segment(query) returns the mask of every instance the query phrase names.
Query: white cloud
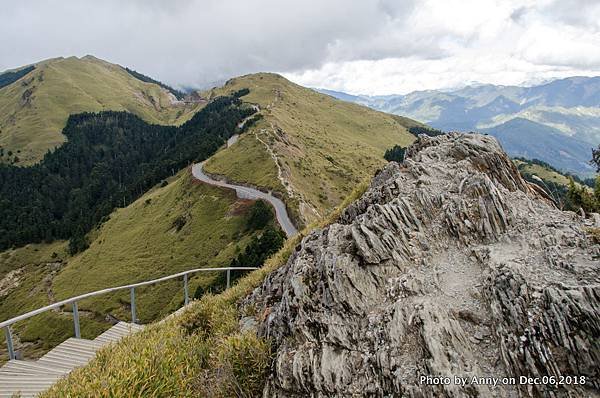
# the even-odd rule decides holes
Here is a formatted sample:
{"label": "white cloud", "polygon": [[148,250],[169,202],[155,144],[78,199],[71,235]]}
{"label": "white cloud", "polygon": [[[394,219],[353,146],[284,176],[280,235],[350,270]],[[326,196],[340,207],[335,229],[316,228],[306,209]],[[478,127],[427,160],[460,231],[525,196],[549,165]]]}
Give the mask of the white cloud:
{"label": "white cloud", "polygon": [[580,74],[600,74],[600,6],[597,0],[524,0],[366,0],[349,2],[345,0],[257,0],[252,2],[239,0],[103,0],[32,0],[5,4],[0,15],[0,70],[34,62],[48,57],[91,54],[133,68],[174,85],[202,85],[241,74],[262,71],[279,72],[302,84],[368,94],[402,93],[414,90],[459,86],[472,82],[515,84],[534,79]]}

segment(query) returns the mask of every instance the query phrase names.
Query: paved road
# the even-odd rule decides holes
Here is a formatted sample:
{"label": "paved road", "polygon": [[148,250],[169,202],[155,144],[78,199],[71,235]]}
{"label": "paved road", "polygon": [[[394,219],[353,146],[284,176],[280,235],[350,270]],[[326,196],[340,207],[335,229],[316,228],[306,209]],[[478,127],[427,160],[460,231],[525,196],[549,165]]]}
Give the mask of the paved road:
{"label": "paved road", "polygon": [[288,237],[294,236],[298,232],[291,221],[286,209],[285,204],[279,199],[268,193],[263,192],[253,188],[231,184],[223,181],[214,180],[205,174],[202,169],[203,163],[197,163],[192,166],[192,173],[195,178],[205,183],[212,185],[236,190],[237,197],[248,199],[263,199],[269,202],[275,209],[277,219],[281,227]]}

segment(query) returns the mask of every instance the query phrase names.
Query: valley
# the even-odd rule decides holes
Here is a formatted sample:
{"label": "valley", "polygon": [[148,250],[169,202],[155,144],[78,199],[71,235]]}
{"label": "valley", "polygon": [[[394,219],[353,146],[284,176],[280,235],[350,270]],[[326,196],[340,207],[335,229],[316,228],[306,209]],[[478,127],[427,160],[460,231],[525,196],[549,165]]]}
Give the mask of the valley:
{"label": "valley", "polygon": [[0,398],[543,398],[600,397],[600,1],[518,0],[455,1],[437,0],[311,1],[60,1],[4,1],[0,15],[0,378]]}

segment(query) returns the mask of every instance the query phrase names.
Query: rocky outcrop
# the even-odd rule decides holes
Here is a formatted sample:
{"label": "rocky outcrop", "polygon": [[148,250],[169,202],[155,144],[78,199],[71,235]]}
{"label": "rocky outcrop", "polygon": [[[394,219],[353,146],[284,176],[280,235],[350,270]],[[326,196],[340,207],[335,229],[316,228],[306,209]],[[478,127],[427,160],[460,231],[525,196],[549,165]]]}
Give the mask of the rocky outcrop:
{"label": "rocky outcrop", "polygon": [[588,237],[584,220],[574,213],[558,211],[544,192],[524,181],[494,138],[488,136],[451,134],[433,138],[422,136],[408,150],[403,164],[391,163],[376,175],[366,193],[344,211],[336,223],[307,235],[286,264],[269,276],[243,304],[262,316],[256,326],[258,333],[274,342],[275,356],[272,372],[264,387],[264,397],[505,397],[536,396],[561,397],[598,396],[600,384],[600,246]]}

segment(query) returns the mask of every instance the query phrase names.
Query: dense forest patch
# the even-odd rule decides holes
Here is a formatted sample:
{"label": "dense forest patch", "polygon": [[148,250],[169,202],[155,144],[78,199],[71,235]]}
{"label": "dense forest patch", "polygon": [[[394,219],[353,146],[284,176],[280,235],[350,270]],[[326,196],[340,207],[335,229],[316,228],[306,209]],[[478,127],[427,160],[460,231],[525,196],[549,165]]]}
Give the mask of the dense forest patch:
{"label": "dense forest patch", "polygon": [[401,163],[404,159],[406,148],[398,145],[395,145],[395,146],[385,151],[384,158],[388,161],[395,161]]}
{"label": "dense forest patch", "polygon": [[131,69],[126,67],[125,70],[131,75],[141,81],[148,83],[152,83],[156,84],[161,87],[164,88],[173,94],[176,98],[180,100],[185,97],[185,93],[179,90],[177,90],[163,83],[143,74]]}

